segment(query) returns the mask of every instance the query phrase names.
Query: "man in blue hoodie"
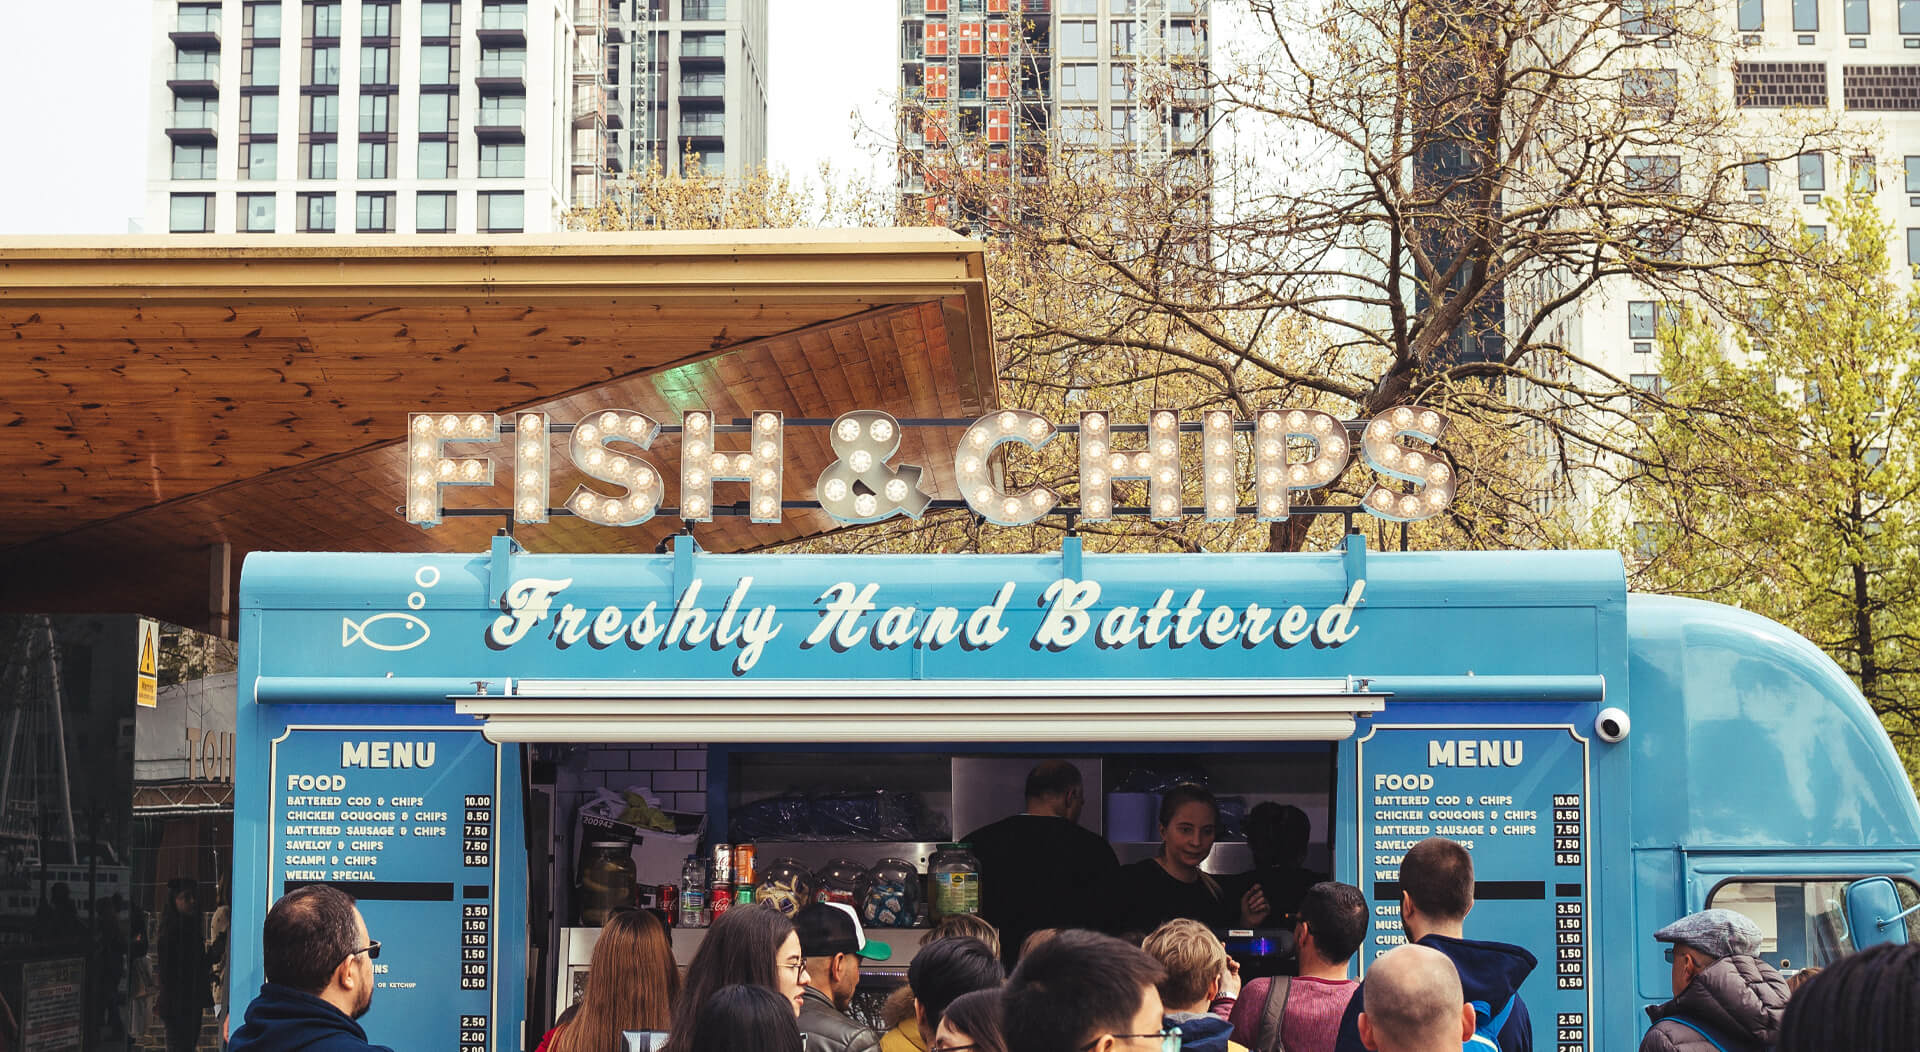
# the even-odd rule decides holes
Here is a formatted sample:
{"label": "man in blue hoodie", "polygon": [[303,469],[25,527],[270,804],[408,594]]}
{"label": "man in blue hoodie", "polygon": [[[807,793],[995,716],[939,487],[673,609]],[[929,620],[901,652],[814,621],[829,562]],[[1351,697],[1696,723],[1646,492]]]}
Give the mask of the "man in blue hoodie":
{"label": "man in blue hoodie", "polygon": [[[1402,927],[1408,941],[1439,951],[1452,961],[1458,971],[1466,1002],[1476,1008],[1476,1029],[1505,1014],[1505,1020],[1495,1033],[1500,1052],[1532,1052],[1530,1019],[1525,1003],[1518,994],[1519,987],[1538,962],[1525,948],[1502,943],[1467,940],[1463,936],[1464,921],[1473,904],[1474,875],[1471,857],[1460,844],[1440,836],[1418,842],[1404,857],[1399,870]],[[1366,1048],[1358,1031],[1358,1017],[1364,1006],[1367,984],[1363,981],[1346,1008],[1334,1052],[1363,1052]]]}
{"label": "man in blue hoodie", "polygon": [[284,895],[269,911],[263,930],[263,960],[266,982],[246,1011],[244,1024],[230,1037],[229,1052],[393,1052],[384,1046],[372,1046],[357,1021],[370,1007],[374,980],[373,960],[379,956],[380,943],[373,941],[351,895],[326,885],[307,885]]}

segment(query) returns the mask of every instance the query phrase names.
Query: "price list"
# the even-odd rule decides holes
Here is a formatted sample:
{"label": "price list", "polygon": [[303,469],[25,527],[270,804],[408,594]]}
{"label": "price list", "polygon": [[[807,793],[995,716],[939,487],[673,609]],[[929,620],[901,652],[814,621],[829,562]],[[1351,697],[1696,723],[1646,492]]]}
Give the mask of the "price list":
{"label": "price list", "polygon": [[270,886],[273,897],[307,884],[328,883],[354,894],[371,936],[385,950],[374,966],[373,1010],[364,1022],[373,1043],[399,1048],[459,1047],[460,1052],[484,1052],[491,1047],[494,1011],[495,803],[499,755],[476,731],[438,729],[295,727],[274,743],[272,756],[274,861]]}
{"label": "price list", "polygon": [[1363,963],[1408,941],[1400,920],[1400,863],[1407,850],[1427,836],[1448,837],[1469,850],[1475,867],[1475,905],[1468,922],[1468,937],[1520,945],[1539,961],[1520,989],[1534,1023],[1534,1045],[1562,1052],[1588,1052],[1587,914],[1586,747],[1569,726],[1485,727],[1378,726],[1357,744],[1360,886],[1371,904],[1371,933]]}

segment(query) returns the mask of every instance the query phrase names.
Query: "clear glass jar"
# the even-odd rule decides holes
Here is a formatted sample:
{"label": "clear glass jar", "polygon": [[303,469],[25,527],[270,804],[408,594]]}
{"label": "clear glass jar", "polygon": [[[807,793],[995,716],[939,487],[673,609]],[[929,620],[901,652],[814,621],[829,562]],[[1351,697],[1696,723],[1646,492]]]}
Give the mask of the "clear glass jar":
{"label": "clear glass jar", "polygon": [[802,907],[813,902],[816,886],[812,873],[798,862],[790,858],[777,858],[760,865],[754,896],[756,902],[774,907],[790,918]]}
{"label": "clear glass jar", "polygon": [[845,858],[838,858],[830,861],[818,875],[819,886],[815,896],[816,901],[855,905],[859,886],[866,875],[866,869],[859,862]]}
{"label": "clear glass jar", "polygon": [[582,924],[597,927],[603,925],[611,909],[632,903],[635,889],[636,869],[629,844],[615,841],[590,842],[583,854],[579,874],[581,908],[580,919]]}
{"label": "clear glass jar", "polygon": [[880,861],[864,875],[857,898],[863,924],[876,927],[913,927],[920,905],[922,884],[921,873],[909,862],[894,857]]}
{"label": "clear glass jar", "polygon": [[929,860],[929,878],[931,886],[930,922],[937,925],[945,916],[979,913],[980,865],[967,844],[958,843],[942,844]]}

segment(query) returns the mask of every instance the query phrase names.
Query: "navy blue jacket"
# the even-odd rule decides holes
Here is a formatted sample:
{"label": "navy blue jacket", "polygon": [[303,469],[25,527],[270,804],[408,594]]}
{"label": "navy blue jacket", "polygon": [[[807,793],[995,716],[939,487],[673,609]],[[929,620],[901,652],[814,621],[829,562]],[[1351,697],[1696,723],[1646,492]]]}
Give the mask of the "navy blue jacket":
{"label": "navy blue jacket", "polygon": [[[1458,939],[1430,933],[1417,943],[1439,951],[1453,961],[1460,976],[1466,1001],[1487,1003],[1490,1015],[1497,1015],[1510,998],[1515,1002],[1507,1021],[1496,1037],[1503,1052],[1532,1052],[1531,1023],[1525,1003],[1518,997],[1518,988],[1538,962],[1526,949],[1509,944]],[[1363,1008],[1364,980],[1355,992],[1342,1019],[1335,1052],[1366,1052],[1358,1033],[1357,1018]]]}
{"label": "navy blue jacket", "polygon": [[1208,1014],[1177,1013],[1164,1016],[1163,1025],[1170,1027],[1176,1026],[1180,1028],[1183,1036],[1182,1052],[1228,1052],[1232,1026],[1227,1020]]}
{"label": "navy blue jacket", "polygon": [[325,1000],[283,985],[269,982],[262,985],[260,993],[247,1008],[243,1025],[231,1034],[228,1052],[393,1052],[384,1046],[370,1045],[360,1025]]}

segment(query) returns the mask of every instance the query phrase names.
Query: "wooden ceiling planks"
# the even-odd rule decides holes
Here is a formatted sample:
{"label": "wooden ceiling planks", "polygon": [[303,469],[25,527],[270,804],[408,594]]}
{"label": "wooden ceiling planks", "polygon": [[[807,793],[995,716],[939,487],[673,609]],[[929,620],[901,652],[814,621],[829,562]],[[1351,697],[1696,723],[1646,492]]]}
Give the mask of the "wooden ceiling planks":
{"label": "wooden ceiling planks", "polygon": [[[513,260],[507,285],[485,282],[486,252],[469,246],[467,266],[390,267],[391,258],[354,256],[345,267],[298,252],[263,255],[250,244],[245,277],[223,274],[217,251],[185,261],[204,286],[178,273],[182,249],[139,257],[148,282],[81,267],[99,285],[65,287],[35,270],[36,253],[0,238],[0,491],[13,513],[0,524],[0,608],[19,610],[137,610],[187,625],[208,624],[207,545],[225,542],[237,559],[254,550],[480,551],[502,520],[460,517],[424,532],[398,518],[404,463],[398,442],[408,411],[545,409],[560,423],[606,408],[637,408],[667,423],[699,405],[727,419],[770,408],[797,419],[877,407],[901,416],[968,415],[994,405],[992,354],[985,328],[979,248],[946,236],[891,237],[869,253],[857,243],[752,245],[732,267],[711,257],[726,247],[697,239],[656,249],[598,246],[586,263],[535,245]],[[534,550],[651,552],[678,521],[614,530],[566,516],[518,532]],[[789,510],[778,527],[723,517],[695,529],[709,550],[756,549],[838,528],[818,510]],[[958,429],[907,429],[896,462],[924,466],[924,488],[952,497],[951,453]],[[806,500],[834,453],[823,429],[792,428],[787,435],[786,497]],[[447,505],[507,503],[505,487],[449,491]],[[678,436],[661,436],[651,454],[677,477]],[[564,501],[579,477],[556,470],[550,505]],[[55,272],[72,271],[70,249],[52,252]],[[744,486],[719,484],[720,502],[743,498]],[[579,272],[571,284],[544,271]]]}

